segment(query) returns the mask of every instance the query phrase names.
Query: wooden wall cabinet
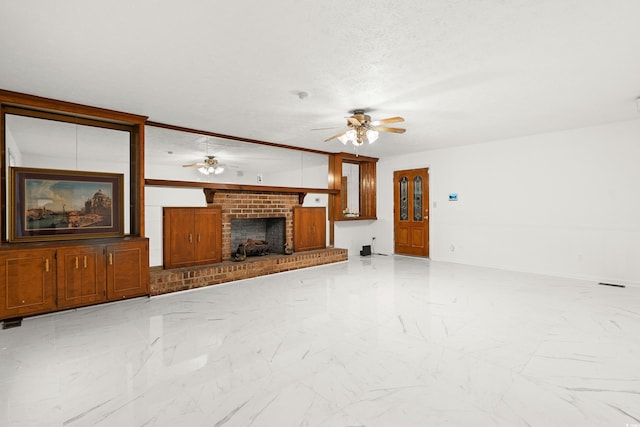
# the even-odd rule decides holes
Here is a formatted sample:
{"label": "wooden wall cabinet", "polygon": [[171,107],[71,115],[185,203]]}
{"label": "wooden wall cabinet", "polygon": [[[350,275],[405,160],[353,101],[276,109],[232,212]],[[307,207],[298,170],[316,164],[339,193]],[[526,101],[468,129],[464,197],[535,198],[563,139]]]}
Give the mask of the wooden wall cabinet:
{"label": "wooden wall cabinet", "polygon": [[27,249],[16,251],[9,251],[0,253],[0,318],[20,317],[26,315],[47,312],[55,309],[55,250],[49,249]]}
{"label": "wooden wall cabinet", "polygon": [[0,320],[49,312],[149,294],[148,241],[145,237],[111,242],[72,243],[67,242],[42,244],[42,248],[33,249],[25,245],[20,245],[0,248]]}
{"label": "wooden wall cabinet", "polygon": [[326,247],[326,212],[324,207],[293,207],[294,227],[294,251],[303,251],[317,249],[322,249]]}
{"label": "wooden wall cabinet", "polygon": [[57,254],[57,307],[65,308],[107,301],[106,286],[106,264],[103,246],[82,246],[58,249]]}
{"label": "wooden wall cabinet", "polygon": [[164,231],[163,236],[163,263],[165,269],[222,262],[222,238],[221,209],[217,208],[181,207],[164,207],[163,212],[163,225]]}
{"label": "wooden wall cabinet", "polygon": [[129,132],[129,177],[130,223],[128,233],[131,237],[107,239],[93,239],[66,241],[7,243],[9,202],[7,181],[10,177],[9,162],[0,161],[0,204],[4,211],[0,218],[0,320],[48,312],[57,310],[124,298],[149,294],[149,278],[148,241],[145,237],[144,220],[144,134],[147,117],[9,91],[0,89],[0,152],[4,157],[8,150],[5,121],[7,114]]}
{"label": "wooden wall cabinet", "polygon": [[107,294],[110,300],[116,300],[143,295],[149,295],[149,267],[148,242],[146,239],[123,243],[118,243],[107,245],[106,249],[107,265],[106,270]]}

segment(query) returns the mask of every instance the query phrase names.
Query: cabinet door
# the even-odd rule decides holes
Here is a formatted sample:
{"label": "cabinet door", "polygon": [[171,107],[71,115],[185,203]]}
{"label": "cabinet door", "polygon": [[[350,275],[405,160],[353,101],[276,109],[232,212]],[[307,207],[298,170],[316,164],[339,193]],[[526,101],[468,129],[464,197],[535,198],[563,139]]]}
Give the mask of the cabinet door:
{"label": "cabinet door", "polygon": [[163,252],[164,268],[168,269],[187,266],[215,263],[222,261],[221,244],[222,227],[221,222],[221,209],[215,208],[201,208],[192,207],[188,208],[163,208],[164,219],[163,223],[164,227]]}
{"label": "cabinet door", "polygon": [[163,213],[164,218],[163,223],[164,234],[163,243],[163,259],[165,268],[172,268],[189,265],[192,265],[195,258],[195,246],[194,213],[193,208],[164,208]]}
{"label": "cabinet door", "polygon": [[300,208],[296,207],[294,210],[294,251],[302,251],[306,250],[311,245],[309,244],[310,238],[308,232],[310,228],[310,218],[308,214],[304,208]]}
{"label": "cabinet door", "polygon": [[57,253],[57,305],[61,308],[85,305],[106,301],[106,273],[105,250],[104,246],[87,246],[85,247],[72,247],[59,249]]}
{"label": "cabinet door", "polygon": [[50,311],[55,308],[54,292],[55,274],[55,266],[53,262],[55,251],[47,249],[31,250],[22,250],[8,251],[0,253],[0,318],[16,317]]}
{"label": "cabinet door", "polygon": [[312,215],[313,217],[313,245],[315,249],[322,249],[326,247],[326,225],[327,219],[326,212],[325,208],[321,207],[314,207]]}
{"label": "cabinet door", "polygon": [[195,244],[195,261],[200,264],[205,264],[221,262],[222,258],[221,247],[221,210],[213,208],[194,208],[195,234],[194,240]]}
{"label": "cabinet door", "polygon": [[294,249],[298,251],[326,248],[326,216],[324,207],[294,207]]}
{"label": "cabinet door", "polygon": [[140,239],[107,246],[107,296],[110,301],[131,297],[140,296],[149,294],[149,270],[148,239]]}

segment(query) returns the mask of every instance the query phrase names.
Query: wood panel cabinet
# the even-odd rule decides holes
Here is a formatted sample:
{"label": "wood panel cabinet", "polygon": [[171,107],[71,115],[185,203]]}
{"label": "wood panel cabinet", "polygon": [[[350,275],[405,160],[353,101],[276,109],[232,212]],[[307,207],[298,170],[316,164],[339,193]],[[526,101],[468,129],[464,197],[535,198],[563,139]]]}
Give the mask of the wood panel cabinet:
{"label": "wood panel cabinet", "polygon": [[326,212],[324,207],[293,207],[294,234],[294,251],[303,251],[317,249],[322,249],[326,247]]}
{"label": "wood panel cabinet", "polygon": [[163,244],[163,254],[164,268],[168,269],[173,268],[222,262],[222,241],[221,208],[208,208],[164,207],[163,212],[163,227],[164,231]]}
{"label": "wood panel cabinet", "polygon": [[72,307],[106,301],[107,297],[106,291],[105,256],[105,246],[81,246],[59,249],[57,253],[57,306],[61,308]]}
{"label": "wood panel cabinet", "polygon": [[107,245],[106,249],[107,257],[107,269],[106,273],[107,291],[110,300],[115,300],[142,295],[147,295],[149,292],[149,269],[148,240]]}
{"label": "wood panel cabinet", "polygon": [[55,307],[55,294],[54,290],[55,276],[55,250],[45,249],[35,249],[31,250],[11,251],[0,253],[0,318],[8,318],[52,311]]}
{"label": "wood panel cabinet", "polygon": [[148,238],[133,238],[129,239],[92,241],[80,244],[76,242],[42,243],[41,248],[33,249],[24,244],[0,247],[0,320],[37,314],[149,294],[149,271]]}

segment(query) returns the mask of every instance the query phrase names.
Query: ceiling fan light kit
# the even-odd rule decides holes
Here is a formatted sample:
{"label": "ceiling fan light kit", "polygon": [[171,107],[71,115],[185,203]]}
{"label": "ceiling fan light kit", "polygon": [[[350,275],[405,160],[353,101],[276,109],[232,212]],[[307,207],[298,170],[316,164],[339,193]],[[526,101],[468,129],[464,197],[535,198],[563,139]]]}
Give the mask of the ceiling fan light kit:
{"label": "ceiling fan light kit", "polygon": [[219,166],[213,167],[214,166],[209,166],[207,167],[203,166],[198,168],[199,172],[205,175],[218,174],[222,173],[224,170],[224,168]]}
{"label": "ceiling fan light kit", "polygon": [[225,170],[223,165],[220,164],[217,159],[213,156],[208,155],[202,163],[198,163],[183,165],[183,167],[197,167],[199,172],[205,175],[210,175],[214,174],[216,175],[221,173]]}
{"label": "ceiling fan light kit", "polygon": [[384,132],[403,133],[407,130],[400,128],[393,128],[379,125],[390,123],[401,122],[405,120],[401,117],[393,117],[376,121],[372,121],[369,115],[364,114],[364,110],[354,110],[352,116],[347,118],[347,125],[348,129],[325,140],[325,142],[337,138],[341,143],[345,145],[350,142],[357,148],[367,142],[370,144],[376,141],[379,136],[379,132]]}

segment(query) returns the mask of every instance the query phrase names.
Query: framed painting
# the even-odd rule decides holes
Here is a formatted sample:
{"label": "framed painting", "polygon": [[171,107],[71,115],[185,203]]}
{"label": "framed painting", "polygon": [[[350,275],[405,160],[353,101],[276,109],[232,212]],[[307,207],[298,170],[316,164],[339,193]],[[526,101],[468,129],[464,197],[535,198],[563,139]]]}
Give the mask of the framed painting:
{"label": "framed painting", "polygon": [[123,193],[124,174],[12,167],[11,171],[10,212],[10,241],[57,240],[122,236],[124,228]]}

